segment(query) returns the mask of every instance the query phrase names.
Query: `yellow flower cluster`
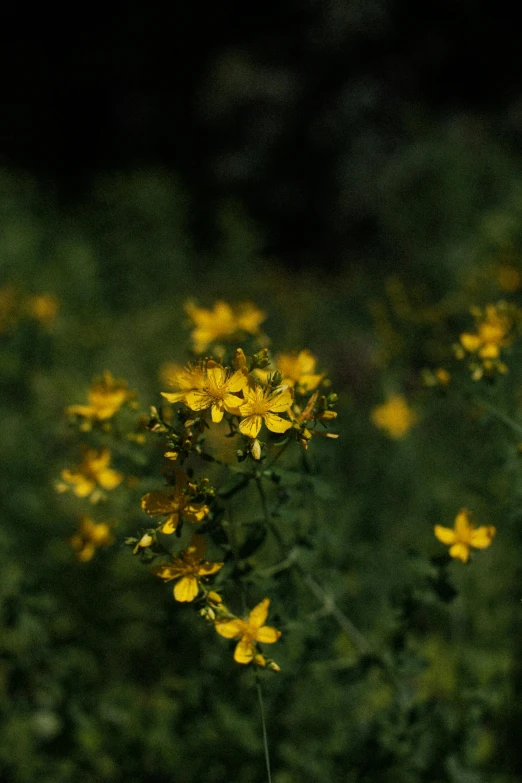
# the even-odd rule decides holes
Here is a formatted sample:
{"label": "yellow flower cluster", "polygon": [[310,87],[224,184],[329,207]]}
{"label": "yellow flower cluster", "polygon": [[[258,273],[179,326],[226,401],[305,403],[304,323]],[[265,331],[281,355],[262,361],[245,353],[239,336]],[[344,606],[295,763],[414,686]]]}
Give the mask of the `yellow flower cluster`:
{"label": "yellow flower cluster", "polygon": [[490,375],[496,372],[505,374],[508,368],[501,358],[502,349],[510,345],[514,338],[514,328],[519,316],[518,310],[505,302],[500,302],[495,305],[487,305],[484,309],[476,307],[471,310],[477,324],[474,332],[465,332],[460,335],[460,342],[455,348],[455,355],[460,359],[471,357],[470,366],[473,380],[479,380],[485,375]]}
{"label": "yellow flower cluster", "polygon": [[[224,366],[213,359],[204,359],[184,367],[168,366],[168,378],[174,392],[162,392],[162,396],[171,404],[182,403],[193,412],[205,415],[209,412],[212,423],[220,423],[226,413],[237,418],[237,431],[249,439],[247,450],[255,459],[261,459],[261,445],[257,438],[264,424],[271,433],[282,434],[293,429],[297,438],[305,448],[314,433],[335,439],[336,434],[322,431],[311,425],[316,422],[324,426],[335,419],[337,414],[331,409],[336,400],[336,395],[320,396],[316,388],[324,379],[324,374],[315,373],[316,358],[308,351],[302,351],[298,354],[279,354],[275,366],[271,368],[266,349],[252,359],[248,370],[247,358],[240,347],[234,354],[233,368]],[[175,450],[168,454],[173,460],[179,456],[179,451]]]}
{"label": "yellow flower cluster", "polygon": [[[141,510],[149,519],[136,536],[124,540],[143,563],[152,564],[152,573],[165,583],[172,582],[175,601],[195,605],[220,636],[234,641],[234,661],[279,671],[279,665],[263,654],[262,645],[276,643],[282,633],[267,623],[270,600],[267,596],[242,618],[229,609],[211,585],[225,589],[233,607],[244,593],[241,563],[262,545],[267,534],[276,535],[270,525],[270,511],[261,482],[280,483],[281,477],[272,466],[292,440],[307,449],[313,436],[338,437],[326,429],[337,417],[334,407],[337,399],[324,372],[317,368],[317,358],[308,350],[277,354],[272,361],[259,327],[266,316],[250,303],[233,306],[218,300],[209,311],[190,302],[185,309],[194,326],[191,337],[194,352],[201,355],[184,366],[170,363],[162,368],[162,376],[171,388],[161,393],[163,404],[152,408],[143,426],[163,439],[164,456],[168,459],[162,485],[140,493]],[[57,488],[93,503],[110,501],[110,493],[123,483],[124,475],[113,468],[107,441],[125,438],[117,453],[128,454],[130,435],[124,432],[130,417],[119,413],[124,408],[136,410],[134,396],[125,383],[107,371],[90,385],[86,401],[66,407],[66,415],[88,434],[95,446],[85,446],[80,464],[63,469]],[[265,525],[259,540],[246,529],[232,533],[227,502],[249,484],[258,486]],[[111,525],[84,517],[77,533],[69,541],[79,560],[90,560],[98,548],[112,543]],[[239,441],[241,448],[216,450],[215,440]],[[243,470],[229,464],[233,459],[250,461]],[[229,342],[244,339],[250,355]],[[211,467],[203,474],[195,472],[202,460]],[[232,487],[224,489],[222,479],[225,472]],[[129,476],[125,484],[131,492],[136,486]],[[270,454],[266,470],[260,470],[260,464]],[[212,550],[219,548],[219,554],[213,558]],[[111,426],[117,416],[118,426]]]}

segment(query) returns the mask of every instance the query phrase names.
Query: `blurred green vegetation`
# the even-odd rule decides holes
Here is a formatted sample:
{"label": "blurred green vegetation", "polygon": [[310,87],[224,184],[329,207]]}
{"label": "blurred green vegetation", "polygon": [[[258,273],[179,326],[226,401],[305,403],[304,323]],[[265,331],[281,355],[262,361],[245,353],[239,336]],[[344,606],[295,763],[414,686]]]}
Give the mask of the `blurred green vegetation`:
{"label": "blurred green vegetation", "polygon": [[[211,247],[198,247],[189,194],[161,170],[100,178],[81,210],[60,207],[49,191],[28,178],[0,171],[0,286],[12,286],[21,298],[50,292],[59,298],[59,312],[48,324],[26,315],[0,331],[0,716],[0,777],[12,783],[90,781],[257,783],[265,780],[262,734],[253,671],[235,664],[225,646],[134,559],[120,542],[140,524],[139,510],[122,512],[118,542],[83,565],[75,560],[67,541],[76,529],[77,516],[52,487],[76,442],[63,417],[64,406],[83,399],[92,377],[107,369],[129,381],[145,407],[158,401],[161,364],[185,359],[186,333],[183,303],[190,296],[209,306],[215,299],[252,300],[269,313],[265,328],[277,351],[309,347],[327,369],[340,396],[339,441],[311,445],[310,457],[321,478],[313,505],[292,510],[314,531],[309,568],[388,664],[358,652],[330,615],[305,591],[295,607],[283,607],[292,575],[285,571],[273,579],[274,606],[287,622],[277,655],[283,672],[263,679],[274,783],[345,781],[361,783],[514,783],[520,779],[521,757],[514,739],[520,720],[522,615],[519,566],[521,477],[517,438],[507,426],[472,405],[472,382],[444,394],[422,388],[420,370],[444,362],[462,330],[473,325],[468,308],[504,297],[520,305],[521,290],[504,291],[493,271],[506,260],[520,273],[522,192],[516,163],[484,132],[479,136],[465,124],[440,126],[391,156],[368,197],[380,230],[362,253],[335,272],[290,272],[264,254],[265,238],[234,203],[224,203],[217,213]],[[462,506],[473,509],[479,524],[495,524],[498,533],[493,545],[466,566],[456,561],[443,570],[433,560],[446,549],[433,537],[433,524],[450,525]],[[404,440],[390,440],[370,423],[371,410],[394,391],[407,394],[420,419]],[[514,345],[508,375],[480,391],[515,419],[520,407],[521,374]],[[410,309],[396,305],[399,290],[406,291]],[[374,316],[385,313],[386,335]]]}

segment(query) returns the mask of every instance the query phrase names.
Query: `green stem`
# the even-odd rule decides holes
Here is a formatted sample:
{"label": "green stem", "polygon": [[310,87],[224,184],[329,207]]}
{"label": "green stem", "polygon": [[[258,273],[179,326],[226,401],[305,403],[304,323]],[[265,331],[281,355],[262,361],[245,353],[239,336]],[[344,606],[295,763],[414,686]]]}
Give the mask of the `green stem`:
{"label": "green stem", "polygon": [[[371,646],[367,640],[340,608],[332,597],[327,595],[325,591],[306,569],[298,562],[293,561],[293,565],[311,592],[320,600],[351,640],[358,651],[362,654],[368,654],[371,650]],[[289,554],[283,539],[279,531],[272,521],[268,506],[266,495],[260,477],[256,474],[255,479],[261,501],[265,524],[278,543],[283,558],[289,558]]]}
{"label": "green stem", "polygon": [[264,710],[264,705],[259,674],[256,670],[255,677],[256,675],[256,685],[260,709],[262,725],[264,749],[267,777],[268,783],[272,783],[270,764],[270,759],[267,734]]}
{"label": "green stem", "polygon": [[518,434],[522,436],[522,424],[516,421],[487,401],[479,397],[475,397],[476,401],[483,407]]}
{"label": "green stem", "polygon": [[282,455],[284,453],[290,442],[290,438],[289,436],[287,440],[284,444],[279,451],[272,459],[268,464],[265,469],[270,469]]}

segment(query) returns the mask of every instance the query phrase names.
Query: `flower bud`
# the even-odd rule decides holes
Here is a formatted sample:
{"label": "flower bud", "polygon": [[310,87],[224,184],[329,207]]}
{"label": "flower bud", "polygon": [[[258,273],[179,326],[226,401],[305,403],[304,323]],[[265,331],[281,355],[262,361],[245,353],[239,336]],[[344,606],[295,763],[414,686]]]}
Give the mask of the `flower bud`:
{"label": "flower bud", "polygon": [[261,445],[258,439],[256,438],[253,442],[251,446],[251,453],[254,459],[256,460],[260,460],[261,458]]}

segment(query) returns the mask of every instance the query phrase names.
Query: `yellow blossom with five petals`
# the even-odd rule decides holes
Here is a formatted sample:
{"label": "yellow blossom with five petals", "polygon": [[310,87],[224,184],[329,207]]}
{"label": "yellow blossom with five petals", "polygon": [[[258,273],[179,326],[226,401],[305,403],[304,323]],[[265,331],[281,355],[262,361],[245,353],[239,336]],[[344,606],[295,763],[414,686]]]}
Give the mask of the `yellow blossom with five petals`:
{"label": "yellow blossom with five petals", "polygon": [[238,305],[233,309],[228,303],[220,300],[215,303],[213,309],[200,308],[192,302],[188,302],[185,306],[185,310],[195,325],[192,336],[194,350],[197,354],[204,352],[211,343],[220,339],[230,339],[235,333],[243,331],[256,336],[259,332],[259,326],[265,319],[265,314],[249,302]]}
{"label": "yellow blossom with five petals", "polygon": [[385,403],[372,409],[371,418],[374,425],[379,428],[384,430],[390,437],[397,439],[404,437],[417,420],[417,414],[409,407],[407,402],[403,395],[397,394],[391,396]]}
{"label": "yellow blossom with five petals", "polygon": [[234,661],[243,664],[248,664],[254,660],[257,652],[256,643],[270,644],[277,642],[281,635],[280,631],[273,627],[265,625],[268,614],[270,599],[265,597],[249,614],[248,619],[235,618],[231,619],[219,619],[215,621],[216,631],[226,639],[239,639],[234,652]]}
{"label": "yellow blossom with five petals", "polygon": [[184,376],[178,374],[178,385],[197,382],[197,386],[192,386],[174,394],[162,392],[162,396],[170,402],[176,402],[183,401],[192,411],[200,411],[210,408],[212,421],[218,424],[223,418],[225,411],[237,414],[239,405],[244,401],[236,395],[248,384],[248,373],[244,367],[231,374],[229,369],[224,367],[212,360],[207,360],[204,371],[199,366]]}
{"label": "yellow blossom with five petals", "polygon": [[186,493],[189,483],[189,476],[182,471],[176,471],[175,478],[175,485],[166,487],[160,491],[152,491],[142,496],[141,507],[150,517],[167,516],[166,520],[162,523],[159,529],[163,534],[172,534],[176,529],[181,517],[192,523],[200,523],[209,512],[209,507],[203,503],[194,501],[190,493]]}
{"label": "yellow blossom with five petals", "polygon": [[81,519],[78,533],[71,537],[69,541],[76,554],[77,559],[83,562],[89,561],[93,556],[97,548],[108,546],[113,543],[114,539],[111,533],[110,523],[102,522],[97,523],[85,516]]}
{"label": "yellow blossom with five petals", "polygon": [[276,365],[282,376],[282,383],[293,387],[295,386],[298,390],[306,393],[314,390],[319,384],[324,377],[324,374],[319,374],[315,372],[317,360],[309,350],[305,349],[296,354],[280,354],[276,356]]}
{"label": "yellow blossom with five petals", "polygon": [[162,373],[163,379],[170,385],[179,391],[160,393],[168,402],[175,403],[183,401],[186,393],[192,390],[203,389],[207,382],[205,368],[205,363],[200,361],[194,364],[190,364],[185,367],[181,367],[173,363],[164,366]]}
{"label": "yellow blossom with five petals", "polygon": [[72,415],[77,415],[84,418],[88,421],[105,421],[111,418],[117,413],[125,402],[132,396],[127,387],[127,383],[122,380],[116,380],[109,371],[105,371],[100,380],[94,382],[88,392],[88,403],[85,405],[71,405],[66,408],[66,413]]}
{"label": "yellow blossom with five petals", "polygon": [[174,599],[180,602],[192,602],[196,597],[200,589],[201,580],[222,569],[223,563],[203,561],[205,550],[205,543],[202,536],[196,534],[192,536],[189,547],[178,556],[173,556],[171,563],[158,566],[153,569],[153,573],[165,581],[178,580],[173,589]]}
{"label": "yellow blossom with five petals", "polygon": [[76,496],[81,498],[88,497],[98,488],[108,491],[115,489],[123,480],[123,475],[109,467],[111,460],[111,452],[107,447],[100,450],[86,448],[83,460],[80,464],[70,469],[64,469],[61,473],[62,483],[58,483],[58,491],[64,491],[71,489]]}
{"label": "yellow blossom with five petals", "polygon": [[471,521],[469,512],[465,509],[461,509],[455,519],[455,524],[453,529],[439,525],[435,525],[434,532],[438,540],[447,545],[450,546],[449,553],[451,557],[467,562],[469,558],[471,548],[482,549],[489,547],[496,533],[496,528],[491,525],[484,525],[476,528]]}
{"label": "yellow blossom with five petals", "polygon": [[250,438],[256,438],[261,428],[263,421],[271,432],[284,433],[292,426],[292,422],[284,419],[275,414],[288,411],[293,401],[292,394],[288,386],[281,386],[271,390],[257,384],[247,386],[243,389],[244,401],[239,410],[242,420],[239,425],[240,432]]}

